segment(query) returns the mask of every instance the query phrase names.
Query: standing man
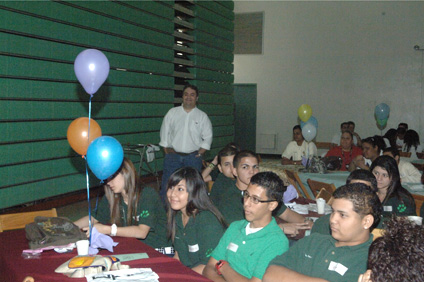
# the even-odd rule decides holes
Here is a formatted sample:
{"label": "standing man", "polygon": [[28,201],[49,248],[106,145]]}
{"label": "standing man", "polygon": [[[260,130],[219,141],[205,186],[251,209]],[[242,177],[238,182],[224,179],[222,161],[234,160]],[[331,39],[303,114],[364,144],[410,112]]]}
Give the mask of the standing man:
{"label": "standing man", "polygon": [[163,201],[165,201],[167,183],[170,176],[174,171],[182,167],[189,166],[196,168],[200,173],[202,166],[202,158],[204,153],[209,150],[211,145],[213,136],[212,125],[206,113],[200,110],[195,106],[198,99],[198,90],[196,86],[190,85],[186,85],[183,90],[183,102],[181,106],[170,109],[166,115],[161,126],[160,135],[161,140],[159,145],[163,147],[165,155],[163,169],[162,181],[160,194]]}

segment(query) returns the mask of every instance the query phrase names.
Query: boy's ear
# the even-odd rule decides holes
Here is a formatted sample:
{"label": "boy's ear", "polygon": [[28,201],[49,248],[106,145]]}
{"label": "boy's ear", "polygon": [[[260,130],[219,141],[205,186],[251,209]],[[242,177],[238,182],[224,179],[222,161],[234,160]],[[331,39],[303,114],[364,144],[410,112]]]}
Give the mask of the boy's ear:
{"label": "boy's ear", "polygon": [[234,176],[237,177],[238,175],[237,176],[237,172],[236,168],[233,168],[232,171]]}
{"label": "boy's ear", "polygon": [[276,201],[272,201],[274,202],[269,202],[268,209],[272,212],[274,210],[278,207],[278,202]]}
{"label": "boy's ear", "polygon": [[217,166],[220,172],[222,173],[222,168],[220,164],[217,165]]}

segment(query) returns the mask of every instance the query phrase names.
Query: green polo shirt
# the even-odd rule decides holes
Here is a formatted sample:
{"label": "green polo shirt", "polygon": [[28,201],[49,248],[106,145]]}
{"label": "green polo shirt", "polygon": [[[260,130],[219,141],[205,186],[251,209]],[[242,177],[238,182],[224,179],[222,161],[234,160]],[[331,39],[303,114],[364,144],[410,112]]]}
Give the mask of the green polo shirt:
{"label": "green polo shirt", "polygon": [[[138,225],[142,224],[150,227],[149,233],[143,241],[145,243],[152,247],[157,248],[169,246],[170,244],[167,239],[166,228],[167,221],[166,214],[159,196],[156,190],[149,187],[142,188],[143,189],[138,202],[137,207],[136,217],[133,218],[133,225]],[[104,224],[110,224],[110,212],[109,203],[105,195],[100,202],[98,207],[97,212],[94,216],[98,221]],[[120,203],[121,221],[121,226],[127,226],[126,221],[126,216],[128,213],[128,205],[121,199]]]}
{"label": "green polo shirt", "polygon": [[357,281],[359,275],[365,272],[367,268],[368,251],[373,239],[372,234],[366,242],[355,246],[349,246],[335,247],[336,240],[332,236],[319,234],[313,234],[300,240],[294,245],[287,252],[271,261],[269,265],[277,265],[285,267],[302,274],[313,277],[325,279],[329,281],[341,282],[344,281],[348,282]]}
{"label": "green polo shirt", "polygon": [[[242,192],[237,188],[235,181],[231,181],[225,189],[219,190],[221,195],[219,199],[216,197],[212,198],[214,204],[222,214],[228,224],[230,224],[235,221],[238,221],[244,219],[244,215],[243,202]],[[277,209],[276,215],[279,216],[285,211],[287,207],[282,202],[278,211]]]}
{"label": "green polo shirt", "polygon": [[416,215],[416,207],[415,202],[412,197],[411,195],[411,198],[406,197],[406,196],[401,194],[401,200],[396,197],[392,197],[387,200],[388,201],[383,204],[383,216],[386,217],[391,217],[392,214],[395,214],[399,216],[405,216]]}
{"label": "green polo shirt", "polygon": [[182,219],[182,213],[178,212],[176,215],[176,230],[174,242],[174,248],[178,253],[180,261],[187,267],[192,268],[200,264],[206,265],[212,252],[218,243],[225,230],[213,213],[209,211],[202,211],[194,217],[190,217],[185,227],[183,226]]}
{"label": "green polo shirt", "polygon": [[329,224],[331,214],[328,214],[320,217],[315,221],[311,230],[311,234],[316,233],[322,234],[325,235],[331,235],[330,222]]}
{"label": "green polo shirt", "polygon": [[233,222],[227,230],[212,254],[212,257],[217,260],[226,260],[232,268],[238,273],[250,279],[253,277],[262,278],[270,261],[277,256],[287,251],[289,247],[289,243],[287,238],[277,224],[273,217],[271,222],[262,229],[252,234],[246,235],[246,227],[249,222],[244,220]]}
{"label": "green polo shirt", "polygon": [[220,203],[220,201],[224,198],[222,197],[226,194],[226,190],[234,186],[234,185],[236,181],[237,180],[226,177],[224,174],[220,173],[215,180],[209,195],[211,199],[215,206]]}

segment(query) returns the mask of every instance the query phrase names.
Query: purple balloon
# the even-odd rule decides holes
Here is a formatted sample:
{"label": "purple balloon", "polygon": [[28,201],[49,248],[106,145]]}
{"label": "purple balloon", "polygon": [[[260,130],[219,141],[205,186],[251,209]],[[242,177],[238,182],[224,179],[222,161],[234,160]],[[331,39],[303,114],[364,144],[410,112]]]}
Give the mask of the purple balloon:
{"label": "purple balloon", "polygon": [[101,51],[94,49],[87,49],[79,53],[74,63],[74,70],[77,78],[85,90],[88,94],[92,95],[98,91],[98,90],[108,77],[110,67],[109,62],[107,58]]}

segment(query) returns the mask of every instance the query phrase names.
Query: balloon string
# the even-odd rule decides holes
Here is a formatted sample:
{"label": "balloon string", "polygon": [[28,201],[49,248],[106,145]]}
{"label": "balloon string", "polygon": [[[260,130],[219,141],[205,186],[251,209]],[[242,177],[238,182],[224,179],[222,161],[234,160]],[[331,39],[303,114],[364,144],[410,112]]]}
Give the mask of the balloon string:
{"label": "balloon string", "polygon": [[[87,163],[87,159],[85,157],[86,176],[87,197],[88,205],[89,225],[89,245],[91,246],[92,225],[91,218],[91,208],[90,201],[89,182],[88,167]],[[94,95],[90,95],[89,104],[89,120],[88,127],[87,140],[88,144],[90,140],[90,133],[91,113],[91,100],[93,96]]]}

